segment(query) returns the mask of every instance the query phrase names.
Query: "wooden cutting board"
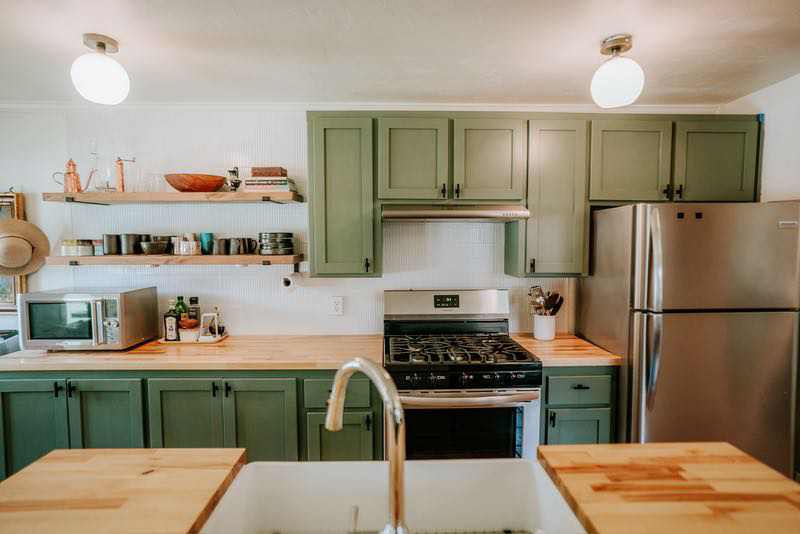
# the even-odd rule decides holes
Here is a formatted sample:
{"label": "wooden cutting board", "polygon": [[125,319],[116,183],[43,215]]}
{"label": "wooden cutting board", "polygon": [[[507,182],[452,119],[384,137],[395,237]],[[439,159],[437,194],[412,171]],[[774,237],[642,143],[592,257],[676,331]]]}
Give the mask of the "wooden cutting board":
{"label": "wooden cutting board", "polygon": [[739,534],[796,534],[800,533],[800,485],[727,443],[669,443],[664,444],[565,445],[539,447],[538,454],[541,463],[581,522],[589,533],[640,534]]}

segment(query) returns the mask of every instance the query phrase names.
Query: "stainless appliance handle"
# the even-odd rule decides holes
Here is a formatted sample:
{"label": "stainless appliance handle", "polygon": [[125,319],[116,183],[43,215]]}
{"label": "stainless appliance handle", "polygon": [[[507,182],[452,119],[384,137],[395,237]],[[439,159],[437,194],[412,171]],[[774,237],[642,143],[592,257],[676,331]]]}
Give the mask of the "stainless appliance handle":
{"label": "stainless appliance handle", "polygon": [[102,342],[100,340],[101,338],[98,334],[98,315],[97,311],[96,300],[92,300],[89,302],[90,306],[90,313],[92,332],[92,345],[95,346]]}
{"label": "stainless appliance handle", "polygon": [[[663,324],[663,319],[661,315],[657,314],[653,314],[648,318],[647,325],[647,329],[648,333],[645,341],[645,345],[647,353],[646,370],[646,382],[645,399],[647,411],[651,411],[655,405],[658,375],[660,366]],[[652,340],[652,346],[649,344]],[[652,333],[652,338],[649,334]]]}
{"label": "stainless appliance handle", "polygon": [[506,393],[499,394],[477,395],[400,395],[401,403],[405,409],[446,409],[469,408],[490,408],[517,407],[526,403],[539,399],[541,393],[537,390]]}
{"label": "stainless appliance handle", "polygon": [[104,327],[105,320],[103,304],[103,300],[96,300],[94,303],[96,322],[96,334],[97,344],[105,344]]}
{"label": "stainless appliance handle", "polygon": [[645,365],[647,349],[647,314],[636,312],[632,317],[630,352],[631,356],[629,364],[631,368],[630,411],[630,443],[644,442],[644,415],[643,402],[645,386]]}
{"label": "stainless appliance handle", "polygon": [[649,221],[650,231],[650,247],[652,247],[651,262],[648,273],[648,281],[647,286],[648,294],[652,295],[652,310],[657,311],[662,311],[663,289],[663,256],[662,239],[661,222],[659,210],[651,207],[648,209],[650,213]]}

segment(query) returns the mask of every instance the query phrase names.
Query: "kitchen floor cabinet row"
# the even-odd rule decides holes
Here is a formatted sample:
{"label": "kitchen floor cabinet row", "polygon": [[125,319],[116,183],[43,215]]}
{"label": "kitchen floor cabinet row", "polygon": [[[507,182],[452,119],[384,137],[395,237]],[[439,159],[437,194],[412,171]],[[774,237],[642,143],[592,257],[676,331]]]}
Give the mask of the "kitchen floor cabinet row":
{"label": "kitchen floor cabinet row", "polygon": [[0,479],[7,477],[55,448],[119,448],[164,447],[173,448],[246,447],[249,461],[270,460],[369,460],[382,458],[382,404],[367,380],[353,379],[348,389],[343,430],[335,433],[324,430],[325,407],[332,380],[330,374],[311,378],[276,376],[254,378],[250,376],[135,377],[129,376],[118,378],[84,376],[76,377],[56,376],[0,379]]}
{"label": "kitchen floor cabinet row", "polygon": [[443,112],[308,112],[309,147],[311,263],[313,276],[381,276],[381,207],[385,204],[527,204],[532,218],[506,224],[505,272],[518,277],[586,273],[585,253],[589,202],[682,201],[756,201],[759,124],[756,116],[645,115]]}

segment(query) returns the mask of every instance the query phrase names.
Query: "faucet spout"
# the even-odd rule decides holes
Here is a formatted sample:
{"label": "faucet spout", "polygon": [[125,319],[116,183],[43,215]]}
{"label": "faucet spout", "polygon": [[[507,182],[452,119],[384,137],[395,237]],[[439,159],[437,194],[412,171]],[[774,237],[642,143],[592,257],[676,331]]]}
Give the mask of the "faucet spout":
{"label": "faucet spout", "polygon": [[389,465],[389,520],[381,534],[409,534],[405,522],[404,506],[405,502],[404,486],[405,436],[405,417],[400,397],[393,381],[385,369],[370,361],[362,358],[356,358],[343,364],[337,372],[329,400],[325,423],[325,427],[330,431],[342,430],[346,390],[350,377],[358,371],[364,373],[374,384],[383,401],[384,407],[385,433],[387,444],[386,449]]}

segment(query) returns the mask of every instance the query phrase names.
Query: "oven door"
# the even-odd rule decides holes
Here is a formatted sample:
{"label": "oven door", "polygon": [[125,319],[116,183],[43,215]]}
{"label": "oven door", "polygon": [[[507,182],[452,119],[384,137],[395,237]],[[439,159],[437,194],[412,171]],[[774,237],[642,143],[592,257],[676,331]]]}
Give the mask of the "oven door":
{"label": "oven door", "polygon": [[400,396],[406,415],[406,458],[411,459],[515,458],[535,458],[539,432],[539,389],[517,389],[513,390],[475,390],[463,391],[443,390],[421,391],[401,391]]}
{"label": "oven door", "polygon": [[31,299],[20,299],[20,327],[22,344],[25,349],[77,349],[94,347],[105,343],[102,325],[102,301],[94,299],[53,299],[49,300]]}

